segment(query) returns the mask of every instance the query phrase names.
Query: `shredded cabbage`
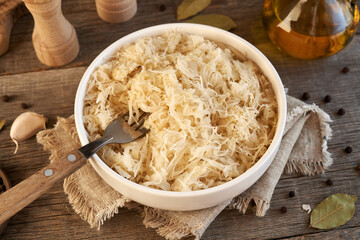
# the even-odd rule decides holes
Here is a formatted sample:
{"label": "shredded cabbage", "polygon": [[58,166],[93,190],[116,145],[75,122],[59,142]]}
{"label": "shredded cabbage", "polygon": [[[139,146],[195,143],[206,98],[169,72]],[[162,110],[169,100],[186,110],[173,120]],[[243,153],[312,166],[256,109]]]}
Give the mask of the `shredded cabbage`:
{"label": "shredded cabbage", "polygon": [[99,139],[108,124],[128,111],[138,119],[140,109],[151,114],[144,124],[150,130],[145,137],[127,144],[113,144],[105,147],[97,153],[103,161],[125,178],[146,186],[158,189],[174,191],[191,191],[209,188],[228,182],[243,173],[258,161],[268,148],[274,136],[277,119],[277,105],[274,93],[268,80],[253,62],[241,59],[228,49],[224,49],[200,36],[176,32],[169,32],[160,36],[143,38],[118,50],[116,58],[100,66],[94,71],[88,84],[84,102],[84,122],[90,140]]}

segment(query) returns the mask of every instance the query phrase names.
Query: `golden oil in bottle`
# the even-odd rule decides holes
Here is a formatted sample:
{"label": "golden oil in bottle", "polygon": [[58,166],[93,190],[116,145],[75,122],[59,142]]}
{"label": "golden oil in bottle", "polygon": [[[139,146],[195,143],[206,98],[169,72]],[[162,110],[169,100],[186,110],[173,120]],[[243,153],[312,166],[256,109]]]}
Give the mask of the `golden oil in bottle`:
{"label": "golden oil in bottle", "polygon": [[293,57],[303,59],[314,59],[332,55],[343,49],[352,39],[357,29],[359,22],[359,11],[355,3],[348,0],[265,0],[263,11],[263,19],[265,28],[272,42],[285,52]]}

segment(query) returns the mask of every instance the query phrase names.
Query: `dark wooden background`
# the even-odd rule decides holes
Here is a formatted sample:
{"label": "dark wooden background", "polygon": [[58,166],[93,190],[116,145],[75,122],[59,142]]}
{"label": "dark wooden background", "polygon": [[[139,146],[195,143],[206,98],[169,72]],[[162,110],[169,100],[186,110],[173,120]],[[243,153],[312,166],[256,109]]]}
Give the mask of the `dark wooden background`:
{"label": "dark wooden background", "polygon": [[[325,174],[316,176],[283,175],[274,193],[270,208],[265,217],[259,218],[250,213],[242,215],[232,210],[226,210],[219,215],[206,231],[202,239],[280,239],[284,238],[301,239],[360,239],[360,200],[357,201],[355,216],[344,226],[326,231],[309,228],[309,216],[301,208],[301,204],[310,204],[312,208],[329,195],[336,193],[346,193],[360,196],[360,171],[355,169],[360,163],[360,29],[347,49],[329,58],[311,61],[296,60],[281,53],[271,44],[263,28],[261,17],[263,0],[214,0],[204,13],[224,13],[233,18],[238,26],[233,32],[256,46],[267,56],[277,69],[290,95],[300,98],[303,92],[309,92],[311,97],[307,102],[314,102],[326,111],[334,121],[331,125],[334,135],[329,144],[329,149],[335,162]],[[75,27],[80,44],[80,53],[73,62],[63,67],[53,68],[41,64],[37,59],[32,45],[31,38],[34,23],[30,14],[23,17],[17,22],[12,32],[9,53],[0,57],[0,95],[6,94],[11,96],[11,101],[7,103],[0,102],[0,119],[7,119],[5,129],[0,132],[0,165],[15,185],[48,163],[48,155],[33,138],[20,144],[19,152],[13,156],[14,146],[9,136],[10,126],[15,117],[24,111],[19,105],[23,102],[30,105],[29,110],[43,114],[49,118],[49,127],[53,126],[57,116],[66,117],[72,115],[76,88],[85,69],[100,52],[114,41],[134,31],[153,25],[176,22],[176,7],[180,1],[160,0],[148,1],[138,0],[138,11],[135,17],[126,23],[116,24],[105,23],[96,15],[95,0],[64,0],[62,8],[65,16]],[[142,218],[137,212],[123,209],[103,226],[100,231],[91,228],[74,213],[59,183],[51,190],[12,218],[6,230],[0,238],[5,240],[18,239],[161,239],[153,229],[146,229],[142,223]],[[332,96],[331,103],[324,103],[323,97],[328,94]],[[342,116],[336,114],[338,108],[345,108],[346,114]],[[353,151],[350,155],[344,152],[345,146],[352,146]],[[290,199],[287,193],[292,190],[296,191],[296,197]],[[341,71],[346,65],[351,71],[344,75]],[[289,209],[285,215],[280,212],[282,205]],[[334,182],[330,187],[325,183],[330,178]],[[165,11],[159,11],[161,3],[167,7]]]}

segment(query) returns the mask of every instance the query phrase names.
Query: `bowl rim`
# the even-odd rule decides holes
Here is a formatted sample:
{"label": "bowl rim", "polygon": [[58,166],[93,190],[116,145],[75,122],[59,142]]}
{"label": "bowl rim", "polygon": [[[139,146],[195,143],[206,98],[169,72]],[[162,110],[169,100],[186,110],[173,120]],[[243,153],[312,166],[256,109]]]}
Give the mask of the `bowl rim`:
{"label": "bowl rim", "polygon": [[[111,58],[111,54],[122,46],[132,43],[142,37],[159,35],[168,31],[175,31],[186,32],[186,28],[195,28],[202,31],[209,31],[215,34],[221,34],[230,39],[240,42],[256,55],[261,58],[268,66],[276,79],[276,81],[271,83],[276,96],[278,107],[278,119],[275,134],[269,147],[261,158],[251,167],[245,172],[233,179],[220,185],[206,189],[192,191],[182,192],[162,190],[149,187],[139,184],[127,179],[116,172],[110,167],[95,153],[90,160],[91,165],[95,164],[94,161],[98,164],[117,180],[124,183],[130,187],[135,188],[143,192],[158,196],[182,198],[211,194],[223,190],[231,188],[248,178],[264,165],[266,165],[267,161],[278,147],[281,141],[285,128],[287,105],[285,91],[280,77],[275,68],[263,53],[250,43],[244,39],[230,32],[217,28],[200,24],[186,23],[168,23],[149,27],[138,30],[122,37],[103,50],[92,62],[88,67],[83,75],[78,87],[76,94],[74,108],[74,112],[76,128],[82,146],[89,143],[88,135],[83,123],[83,100],[88,81],[95,68],[107,61]],[[279,94],[275,92],[274,83],[278,84],[280,88]],[[267,165],[270,166],[271,162]],[[257,65],[259,64],[254,61]]]}

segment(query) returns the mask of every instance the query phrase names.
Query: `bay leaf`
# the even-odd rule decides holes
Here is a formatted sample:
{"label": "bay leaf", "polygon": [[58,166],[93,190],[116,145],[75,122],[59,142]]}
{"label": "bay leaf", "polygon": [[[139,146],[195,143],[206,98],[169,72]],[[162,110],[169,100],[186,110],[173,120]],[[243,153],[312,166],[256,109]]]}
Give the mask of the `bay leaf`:
{"label": "bay leaf", "polygon": [[4,119],[0,121],[0,131],[2,129],[5,123],[5,120]]}
{"label": "bay leaf", "polygon": [[217,14],[205,14],[207,15],[202,15],[196,16],[184,22],[191,23],[195,23],[207,25],[223,29],[224,30],[229,30],[234,28],[237,26],[235,22],[229,17],[225,15]]}
{"label": "bay leaf", "polygon": [[310,218],[310,227],[321,229],[330,229],[335,227],[339,227],[347,222],[353,217],[355,210],[355,203],[358,197],[351,195],[338,193],[330,196],[317,205],[312,212]]}
{"label": "bay leaf", "polygon": [[177,9],[177,20],[180,20],[185,19],[194,15],[198,13],[207,7],[211,2],[211,0],[183,0]]}

